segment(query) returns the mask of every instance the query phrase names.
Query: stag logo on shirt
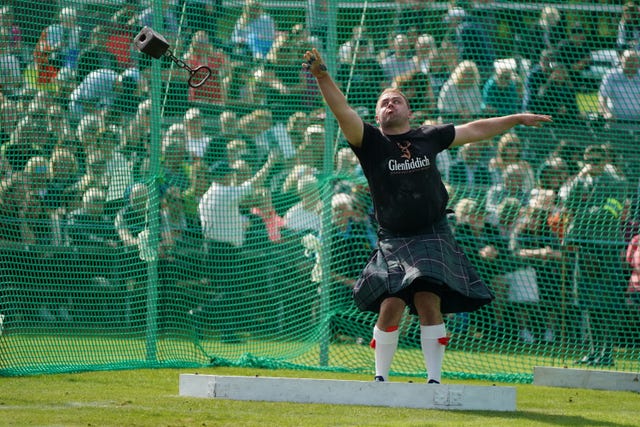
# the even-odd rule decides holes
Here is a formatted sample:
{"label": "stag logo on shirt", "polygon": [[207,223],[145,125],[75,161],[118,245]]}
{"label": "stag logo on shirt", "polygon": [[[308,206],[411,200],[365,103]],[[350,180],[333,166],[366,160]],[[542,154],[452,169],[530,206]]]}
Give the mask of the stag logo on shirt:
{"label": "stag logo on shirt", "polygon": [[409,148],[411,146],[411,142],[409,141],[399,141],[401,142],[396,142],[397,147],[400,149],[401,153],[401,157],[410,160],[412,156],[410,151]]}

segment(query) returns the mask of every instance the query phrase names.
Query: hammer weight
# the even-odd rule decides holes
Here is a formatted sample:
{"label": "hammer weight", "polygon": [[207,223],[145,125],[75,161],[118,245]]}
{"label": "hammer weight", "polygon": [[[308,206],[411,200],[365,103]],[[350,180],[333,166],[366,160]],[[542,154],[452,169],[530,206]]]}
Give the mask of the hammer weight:
{"label": "hammer weight", "polygon": [[157,59],[161,58],[169,48],[169,44],[163,36],[149,27],[145,26],[134,39],[134,43],[138,50],[151,56]]}

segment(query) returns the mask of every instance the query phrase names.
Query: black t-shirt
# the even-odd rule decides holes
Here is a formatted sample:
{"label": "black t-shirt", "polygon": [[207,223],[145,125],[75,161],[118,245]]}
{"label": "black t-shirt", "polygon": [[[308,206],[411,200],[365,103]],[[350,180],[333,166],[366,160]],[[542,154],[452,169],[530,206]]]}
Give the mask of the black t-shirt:
{"label": "black t-shirt", "polygon": [[436,165],[436,155],[450,146],[456,136],[453,124],[434,126],[424,126],[411,130],[405,134],[385,136],[378,128],[365,122],[364,127],[363,143],[361,147],[352,147],[360,162],[364,173],[368,181],[378,224],[384,229],[397,233],[408,233],[420,231],[444,218],[449,197]]}

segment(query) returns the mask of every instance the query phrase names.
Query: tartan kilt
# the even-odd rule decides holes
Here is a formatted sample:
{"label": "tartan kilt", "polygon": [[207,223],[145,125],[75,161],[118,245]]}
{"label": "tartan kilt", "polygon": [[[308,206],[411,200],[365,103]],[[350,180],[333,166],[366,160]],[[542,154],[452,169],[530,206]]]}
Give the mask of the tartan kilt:
{"label": "tartan kilt", "polygon": [[440,221],[427,229],[410,236],[395,236],[383,231],[379,236],[378,247],[374,252],[354,286],[353,296],[356,306],[363,311],[379,312],[381,302],[387,296],[395,294],[411,285],[416,279],[421,278],[440,284],[437,291],[441,298],[441,313],[471,312],[476,310],[492,301],[493,295],[470,262],[457,242],[445,217]]}

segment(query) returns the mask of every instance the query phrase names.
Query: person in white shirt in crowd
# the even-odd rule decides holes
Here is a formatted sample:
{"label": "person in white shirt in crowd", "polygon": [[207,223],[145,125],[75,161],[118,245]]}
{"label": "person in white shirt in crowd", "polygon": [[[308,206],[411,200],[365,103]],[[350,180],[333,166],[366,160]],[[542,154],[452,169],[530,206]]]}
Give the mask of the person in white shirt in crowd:
{"label": "person in white shirt in crowd", "polygon": [[640,52],[633,50],[627,50],[622,53],[620,67],[609,71],[603,78],[599,91],[599,104],[601,113],[607,122],[610,129],[627,130],[637,130],[640,123]]}
{"label": "person in white shirt in crowd", "polygon": [[453,121],[459,121],[463,123],[479,118],[482,112],[482,96],[480,84],[480,75],[476,64],[471,61],[467,60],[460,63],[452,73],[450,77],[444,84],[440,90],[437,105],[438,110],[441,118],[444,122]]}
{"label": "person in white shirt in crowd", "polygon": [[246,0],[241,14],[234,27],[231,37],[232,43],[241,48],[247,49],[254,59],[262,59],[266,56],[274,42],[276,34],[276,28],[274,20],[272,16],[264,11],[262,4],[259,0]]}
{"label": "person in white shirt in crowd", "polygon": [[304,233],[312,232],[316,234],[320,232],[322,203],[320,197],[319,184],[317,178],[311,175],[305,175],[298,181],[297,190],[300,201],[287,210],[284,216],[284,226],[287,230],[295,232]]}
{"label": "person in white shirt in crowd", "polygon": [[[232,170],[230,165],[223,161],[212,166],[211,174],[213,181],[200,200],[198,207],[198,211],[204,239],[205,259],[204,279],[208,280],[211,285],[198,309],[205,316],[213,313],[213,303],[225,305],[225,301],[237,301],[243,291],[238,282],[242,280],[238,275],[236,265],[242,259],[246,236],[246,229],[250,224],[243,215],[240,208],[241,203],[263,184],[273,166],[281,155],[277,150],[273,150],[260,170],[250,178],[245,180]],[[214,323],[221,332],[223,342],[239,342],[237,334],[241,318],[246,317],[235,304],[233,312],[224,313],[218,312],[215,319],[209,319],[206,323]]]}
{"label": "person in white shirt in crowd", "polygon": [[609,71],[603,78],[598,94],[600,111],[606,122],[607,137],[614,142],[615,155],[621,157],[623,172],[631,181],[637,183],[640,176],[637,171],[638,159],[637,150],[632,149],[640,140],[640,52],[633,50],[627,50],[622,53],[620,67]]}
{"label": "person in white shirt in crowd", "polygon": [[415,70],[415,64],[412,53],[412,47],[410,44],[409,38],[404,34],[397,34],[394,38],[392,44],[393,53],[388,56],[381,59],[380,64],[383,70],[386,81],[389,85],[398,76],[406,74]]}

